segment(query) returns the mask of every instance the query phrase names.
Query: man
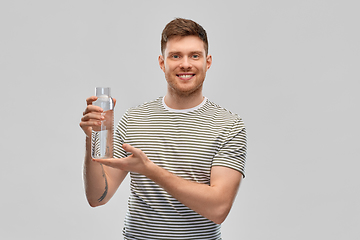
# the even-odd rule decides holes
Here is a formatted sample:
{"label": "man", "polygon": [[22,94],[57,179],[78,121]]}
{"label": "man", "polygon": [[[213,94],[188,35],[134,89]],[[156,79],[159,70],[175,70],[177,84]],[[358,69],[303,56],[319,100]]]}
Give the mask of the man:
{"label": "man", "polygon": [[102,109],[91,104],[97,97],[87,98],[87,106],[80,124],[86,135],[86,152],[84,168],[84,179],[87,198],[91,206],[99,206],[109,201],[129,171],[131,178],[131,193],[123,232],[126,239],[221,239],[220,225],[229,213],[244,173],[246,150],[246,130],[240,117],[213,103],[202,95],[203,82],[212,62],[212,57],[208,53],[208,45],[206,32],[200,25],[190,20],[176,19],[167,24],[163,31],[161,45],[162,54],[158,59],[160,67],[164,72],[168,87],[165,96],[131,109],[126,112],[116,128],[114,143],[114,159],[91,159],[90,143],[92,127],[100,125]]}

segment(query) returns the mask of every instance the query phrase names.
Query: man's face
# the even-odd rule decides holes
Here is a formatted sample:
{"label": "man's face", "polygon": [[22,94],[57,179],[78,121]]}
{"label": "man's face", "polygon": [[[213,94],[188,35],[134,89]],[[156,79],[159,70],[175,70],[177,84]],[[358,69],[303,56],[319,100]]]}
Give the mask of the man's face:
{"label": "man's face", "polygon": [[198,36],[187,36],[183,37],[175,37],[170,39],[167,43],[163,56],[159,56],[159,64],[161,68],[165,73],[165,77],[168,83],[168,92],[171,94],[175,94],[179,96],[189,96],[197,93],[202,95],[202,87],[207,71],[211,65],[212,59],[210,55],[206,56],[203,42]]}

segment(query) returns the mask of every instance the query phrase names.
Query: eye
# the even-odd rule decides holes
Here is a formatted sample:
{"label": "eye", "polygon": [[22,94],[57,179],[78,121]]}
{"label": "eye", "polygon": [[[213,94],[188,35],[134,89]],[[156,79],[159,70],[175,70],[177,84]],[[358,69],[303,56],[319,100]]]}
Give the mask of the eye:
{"label": "eye", "polygon": [[192,57],[192,58],[197,59],[200,57],[199,54],[194,54]]}
{"label": "eye", "polygon": [[181,57],[178,55],[172,55],[172,58],[177,59]]}

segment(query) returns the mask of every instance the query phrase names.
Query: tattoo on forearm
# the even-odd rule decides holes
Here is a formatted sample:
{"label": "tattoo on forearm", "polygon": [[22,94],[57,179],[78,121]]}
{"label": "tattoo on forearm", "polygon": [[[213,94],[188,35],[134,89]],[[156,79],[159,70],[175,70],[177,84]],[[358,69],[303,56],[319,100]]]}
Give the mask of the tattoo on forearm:
{"label": "tattoo on forearm", "polygon": [[102,169],[102,173],[105,180],[105,188],[104,192],[100,198],[98,200],[99,202],[103,201],[106,196],[108,192],[108,184],[106,175],[102,164],[101,165]]}

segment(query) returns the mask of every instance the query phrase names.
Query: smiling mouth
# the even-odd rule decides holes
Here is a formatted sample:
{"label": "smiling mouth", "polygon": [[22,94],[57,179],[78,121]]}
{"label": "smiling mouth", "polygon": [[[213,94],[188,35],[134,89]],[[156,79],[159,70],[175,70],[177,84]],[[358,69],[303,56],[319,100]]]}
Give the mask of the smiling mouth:
{"label": "smiling mouth", "polygon": [[191,79],[194,75],[195,77],[195,74],[177,74],[177,77],[181,78],[179,79],[187,80]]}

